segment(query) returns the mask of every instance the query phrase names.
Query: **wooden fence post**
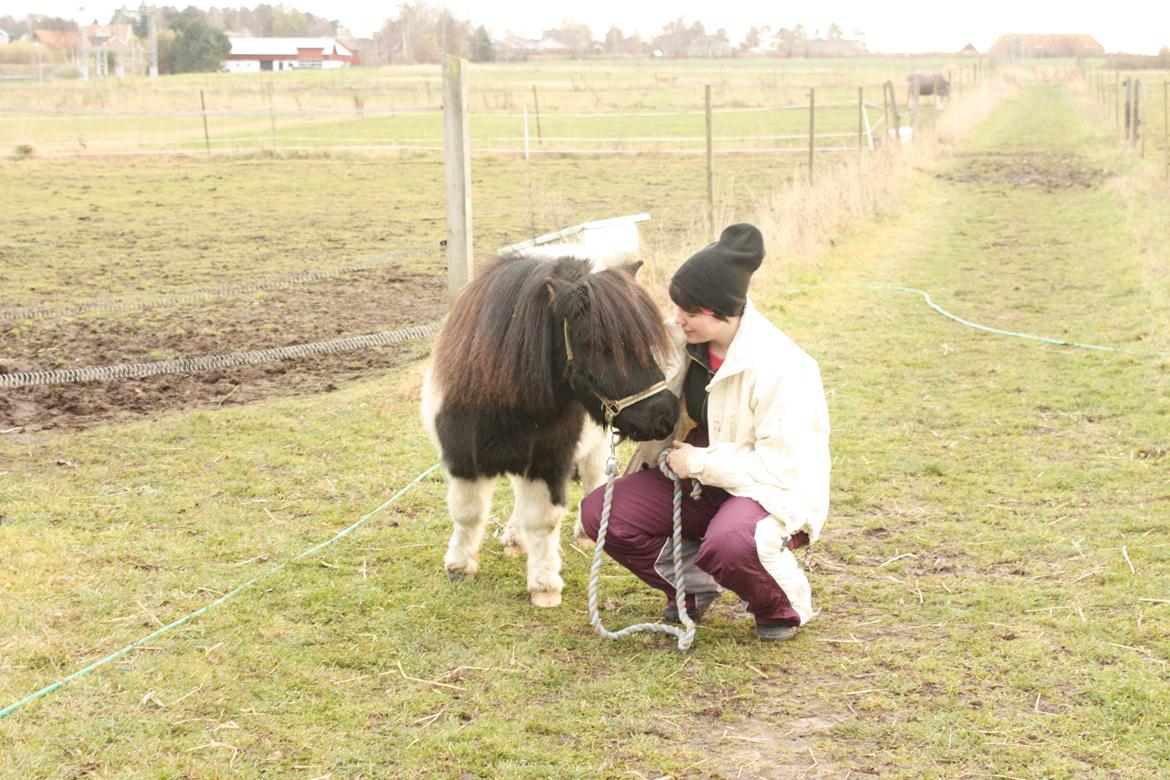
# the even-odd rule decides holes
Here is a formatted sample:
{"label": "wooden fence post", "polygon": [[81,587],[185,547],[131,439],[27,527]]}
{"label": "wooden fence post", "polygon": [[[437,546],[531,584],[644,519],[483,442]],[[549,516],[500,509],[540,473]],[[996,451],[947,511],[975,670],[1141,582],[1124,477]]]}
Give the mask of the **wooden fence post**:
{"label": "wooden fence post", "polygon": [[270,112],[270,118],[272,141],[273,150],[275,151],[277,145],[275,113],[274,106],[274,76],[270,76],[267,89]]}
{"label": "wooden fence post", "polygon": [[1143,126],[1146,122],[1146,92],[1144,80],[1138,79],[1135,83],[1134,134],[1135,132],[1135,143],[1140,141],[1140,147],[1139,151],[1140,157],[1144,159],[1145,151],[1145,131]]}
{"label": "wooden fence post", "polygon": [[918,137],[920,124],[920,84],[918,78],[912,79],[910,104],[909,109],[911,116],[912,140],[916,142]]}
{"label": "wooden fence post", "polygon": [[210,146],[208,126],[205,102],[204,91],[200,88],[200,95],[202,114],[203,127],[205,136],[206,153],[210,156]]}
{"label": "wooden fence post", "polygon": [[[883,86],[884,105],[888,106],[887,125],[887,131],[892,129],[899,146],[903,142],[900,130],[900,117],[897,107],[897,94],[892,82],[887,80]],[[892,124],[888,122],[892,117]]]}
{"label": "wooden fence post", "polygon": [[445,55],[443,66],[443,108],[448,270],[448,299],[452,302],[470,278],[473,267],[470,139],[466,67],[467,61],[451,55]]}
{"label": "wooden fence post", "polygon": [[858,87],[858,160],[860,160],[862,152],[865,151],[866,113],[866,87]]}
{"label": "wooden fence post", "polygon": [[529,128],[527,105],[525,104],[523,108],[523,140],[524,158],[527,163],[530,159]]}
{"label": "wooden fence post", "polygon": [[705,84],[706,158],[706,180],[707,192],[709,237],[715,238],[713,155],[713,127],[712,104],[712,84]]}
{"label": "wooden fence post", "polygon": [[536,118],[536,124],[538,140],[538,145],[542,146],[543,145],[539,106],[537,91],[537,86],[533,84],[532,89],[534,101],[534,107]]}
{"label": "wooden fence post", "polygon": [[812,186],[814,179],[815,137],[815,88],[810,88],[809,93],[809,150],[808,155],[809,169],[809,185]]}
{"label": "wooden fence post", "polygon": [[1125,92],[1125,108],[1124,113],[1125,119],[1124,126],[1126,143],[1132,142],[1133,136],[1132,108],[1133,94],[1133,81],[1132,77],[1128,77],[1124,80]]}
{"label": "wooden fence post", "polygon": [[1119,71],[1115,71],[1114,98],[1115,96],[1115,133],[1120,134],[1120,86],[1121,84]]}
{"label": "wooden fence post", "polygon": [[891,129],[889,104],[887,91],[884,83],[883,86],[883,110],[884,118],[883,123],[884,133],[887,138],[889,137]]}

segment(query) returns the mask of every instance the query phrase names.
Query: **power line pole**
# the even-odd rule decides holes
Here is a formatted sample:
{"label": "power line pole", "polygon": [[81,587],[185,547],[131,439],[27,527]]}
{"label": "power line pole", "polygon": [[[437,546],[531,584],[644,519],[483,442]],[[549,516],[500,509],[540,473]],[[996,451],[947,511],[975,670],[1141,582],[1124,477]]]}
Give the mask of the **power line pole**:
{"label": "power line pole", "polygon": [[150,54],[149,76],[156,79],[159,74],[158,59],[158,40],[156,15],[154,9],[150,9],[148,19],[148,30]]}

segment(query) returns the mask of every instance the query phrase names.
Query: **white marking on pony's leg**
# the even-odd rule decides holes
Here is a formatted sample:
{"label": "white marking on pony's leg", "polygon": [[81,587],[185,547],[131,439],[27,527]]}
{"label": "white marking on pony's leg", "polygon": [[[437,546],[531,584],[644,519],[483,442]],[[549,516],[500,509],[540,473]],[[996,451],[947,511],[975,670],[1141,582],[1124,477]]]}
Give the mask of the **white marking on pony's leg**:
{"label": "white marking on pony's leg", "polygon": [[[606,429],[596,423],[590,418],[586,418],[574,457],[582,488],[582,498],[606,483],[605,466],[608,453]],[[591,550],[595,543],[583,532],[579,503],[574,526],[574,536],[576,544],[583,549]]]}
{"label": "white marking on pony's leg", "polygon": [[454,580],[473,578],[479,567],[479,551],[486,528],[494,480],[487,478],[468,480],[448,477],[448,507],[453,523],[453,531],[444,560],[445,567],[449,577]]}
{"label": "white marking on pony's leg", "polygon": [[442,403],[442,394],[433,378],[433,365],[428,365],[424,371],[423,380],[421,390],[420,411],[425,431],[436,447],[441,449],[435,423],[437,415]]}
{"label": "white marking on pony's leg", "polygon": [[516,514],[527,554],[527,584],[533,605],[544,607],[554,607],[560,604],[563,581],[560,575],[561,559],[559,544],[560,527],[565,511],[565,507],[553,505],[547,483],[517,478],[514,484],[516,491]]}
{"label": "white marking on pony's leg", "polygon": [[520,496],[521,489],[519,485],[520,478],[514,475],[507,475],[512,487],[514,498],[514,509],[506,524],[501,537],[504,549],[504,554],[509,557],[517,557],[524,552],[523,539],[520,521],[517,510],[521,503]]}

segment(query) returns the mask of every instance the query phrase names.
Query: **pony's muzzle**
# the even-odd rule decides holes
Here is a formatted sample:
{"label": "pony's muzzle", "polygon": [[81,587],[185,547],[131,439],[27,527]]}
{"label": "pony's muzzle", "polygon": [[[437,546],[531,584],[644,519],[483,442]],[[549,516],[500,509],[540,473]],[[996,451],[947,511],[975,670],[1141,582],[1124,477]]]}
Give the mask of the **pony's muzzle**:
{"label": "pony's muzzle", "polygon": [[679,403],[677,397],[667,389],[662,391],[622,411],[614,421],[616,428],[624,435],[636,441],[657,441],[671,436],[677,426],[679,414]]}

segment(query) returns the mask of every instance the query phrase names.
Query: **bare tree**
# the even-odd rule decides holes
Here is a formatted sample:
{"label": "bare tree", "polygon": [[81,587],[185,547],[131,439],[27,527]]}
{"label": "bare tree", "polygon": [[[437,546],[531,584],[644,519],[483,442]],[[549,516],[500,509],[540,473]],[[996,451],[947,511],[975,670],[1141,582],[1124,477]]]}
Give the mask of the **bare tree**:
{"label": "bare tree", "polygon": [[397,18],[387,20],[380,31],[375,34],[375,53],[380,63],[436,63],[444,53],[467,57],[470,50],[472,27],[470,21],[459,19],[446,7],[421,0],[401,5]]}
{"label": "bare tree", "polygon": [[626,49],[626,39],[619,27],[614,26],[609,29],[606,35],[605,42],[605,47],[606,53],[612,55],[625,53]]}

